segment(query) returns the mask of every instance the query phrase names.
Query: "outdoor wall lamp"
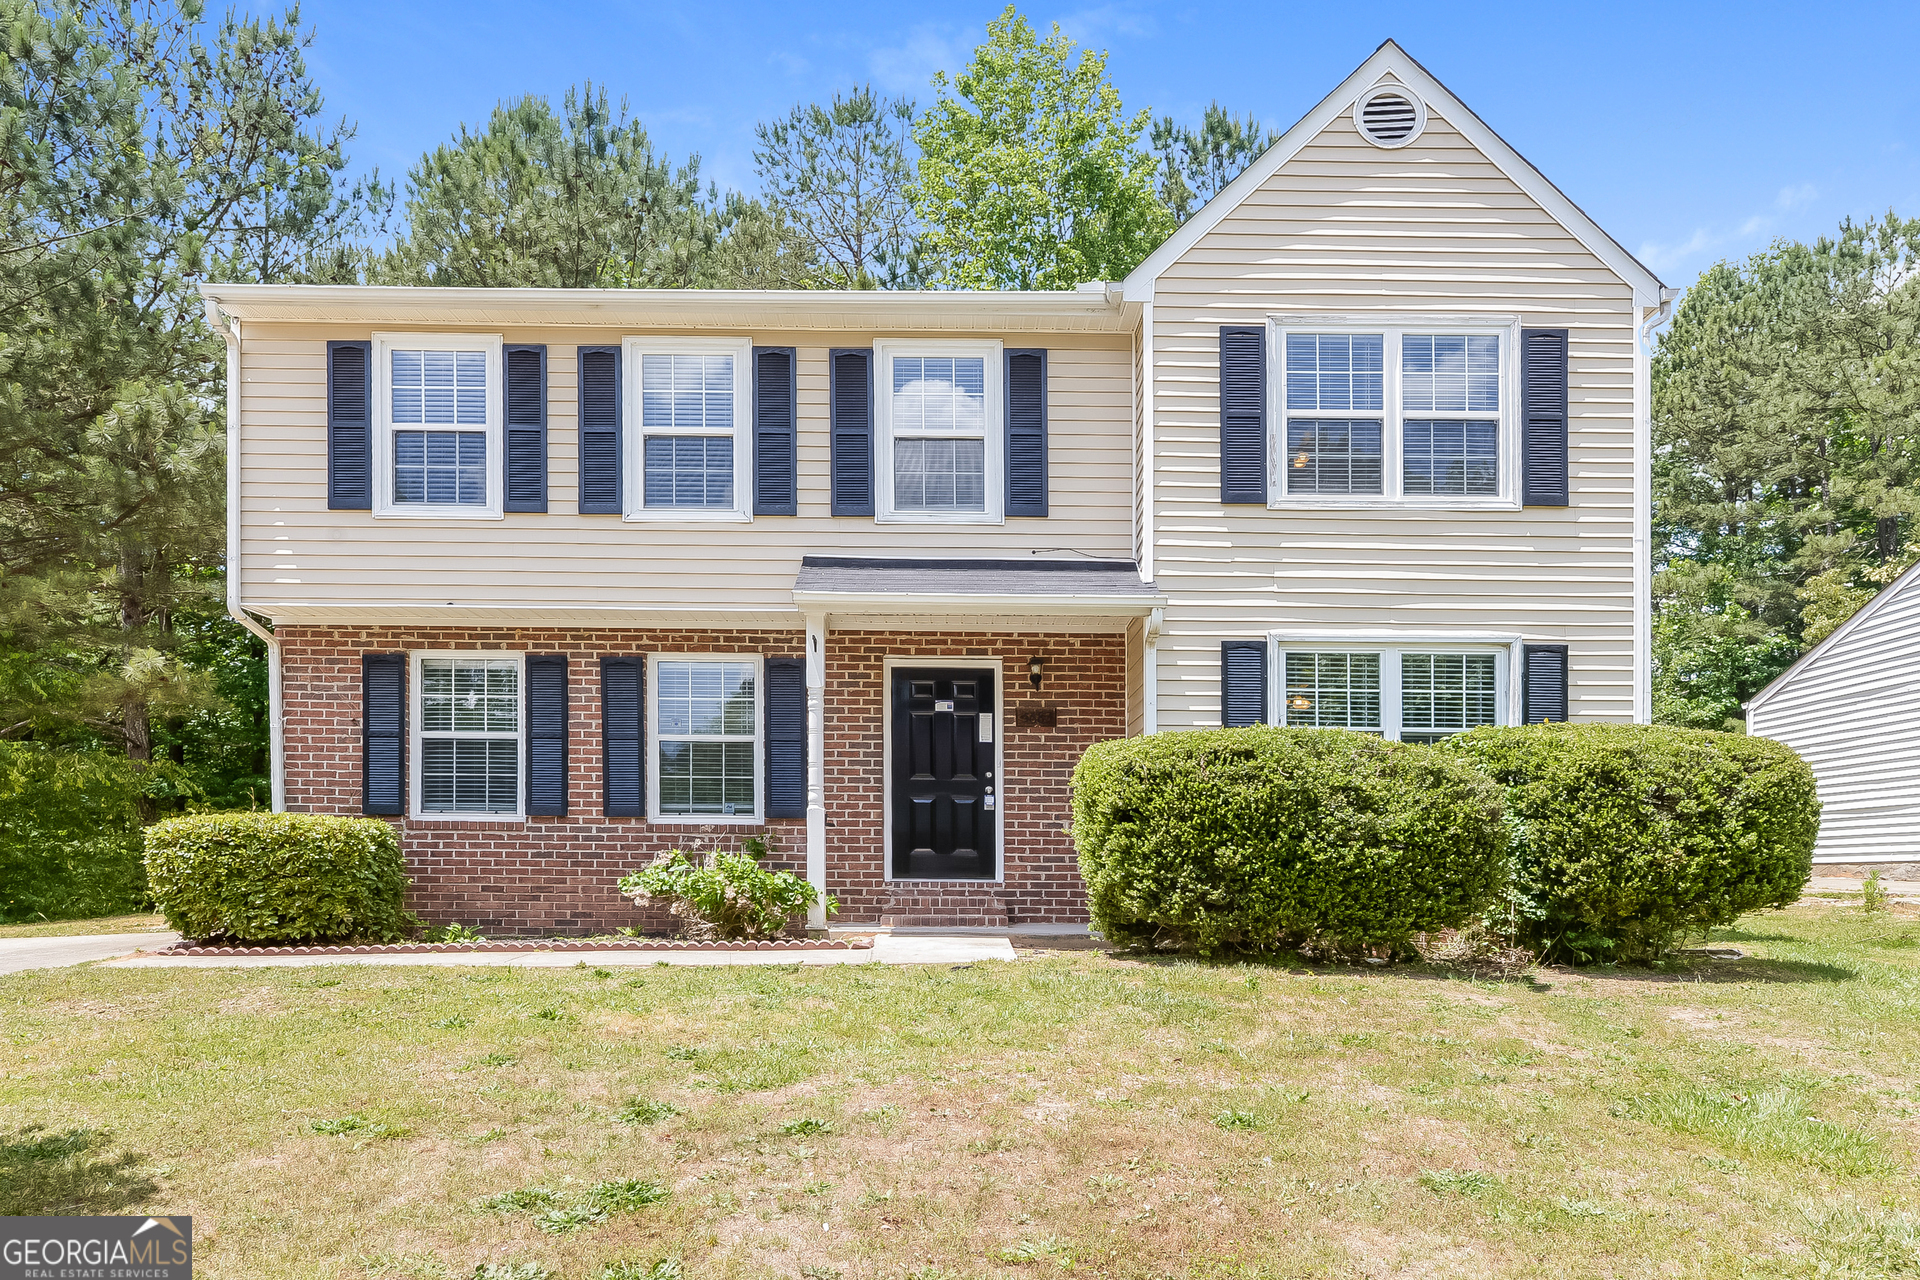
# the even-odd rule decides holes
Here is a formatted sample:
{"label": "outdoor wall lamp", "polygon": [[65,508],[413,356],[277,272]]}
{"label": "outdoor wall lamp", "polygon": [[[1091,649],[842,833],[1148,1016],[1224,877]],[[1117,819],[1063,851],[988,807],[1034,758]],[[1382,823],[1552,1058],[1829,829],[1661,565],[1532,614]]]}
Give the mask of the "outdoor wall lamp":
{"label": "outdoor wall lamp", "polygon": [[1028,666],[1030,682],[1033,688],[1037,690],[1041,687],[1042,681],[1043,660],[1037,656],[1030,659]]}

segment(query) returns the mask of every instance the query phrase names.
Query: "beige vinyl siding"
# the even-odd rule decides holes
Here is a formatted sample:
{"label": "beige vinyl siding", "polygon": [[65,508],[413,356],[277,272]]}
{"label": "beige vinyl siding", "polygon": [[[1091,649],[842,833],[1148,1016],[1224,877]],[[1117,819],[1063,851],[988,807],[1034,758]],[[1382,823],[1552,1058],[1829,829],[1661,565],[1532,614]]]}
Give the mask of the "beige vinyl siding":
{"label": "beige vinyl siding", "polygon": [[1844,863],[1890,860],[1920,860],[1920,577],[1908,576],[1872,605],[1873,611],[1793,669],[1748,709],[1749,732],[1775,739],[1794,749],[1814,770],[1823,807],[1815,859]]}
{"label": "beige vinyl siding", "polygon": [[[1631,720],[1634,712],[1634,313],[1631,289],[1429,106],[1427,131],[1406,149],[1388,152],[1365,143],[1346,114],[1334,121],[1158,277],[1151,313],[1155,466],[1150,497],[1155,582],[1172,599],[1158,646],[1158,727],[1200,727],[1220,724],[1219,643],[1227,638],[1261,639],[1269,630],[1335,628],[1499,632],[1571,647],[1570,706],[1575,719]],[[1218,327],[1263,322],[1269,314],[1419,312],[1520,316],[1523,326],[1569,329],[1571,507],[1516,510],[1283,510],[1219,504]]]}
{"label": "beige vinyl siding", "polygon": [[[508,514],[499,520],[388,518],[326,509],[326,341],[368,337],[367,328],[253,324],[243,333],[240,566],[244,601],[271,615],[276,602],[302,606],[455,601],[500,605],[790,609],[793,580],[803,554],[939,555],[1028,557],[1033,550],[1065,549],[1113,559],[1132,556],[1133,439],[1129,426],[1134,378],[1125,334],[1007,334],[1007,346],[1048,347],[1050,517],[989,525],[884,524],[829,515],[828,349],[868,345],[876,335],[865,333],[753,333],[756,344],[798,347],[798,516],[756,518],[750,523],[636,521],[577,514],[577,346],[619,343],[625,331],[506,328],[505,341],[547,344],[549,387],[549,512]],[[736,484],[748,484],[748,459],[740,458]]]}

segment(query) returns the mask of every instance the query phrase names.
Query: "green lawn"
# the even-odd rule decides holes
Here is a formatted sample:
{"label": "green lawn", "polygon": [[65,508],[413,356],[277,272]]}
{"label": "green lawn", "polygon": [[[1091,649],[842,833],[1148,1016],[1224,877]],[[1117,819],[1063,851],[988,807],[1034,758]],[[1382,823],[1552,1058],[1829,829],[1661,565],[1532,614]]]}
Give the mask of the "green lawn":
{"label": "green lawn", "polygon": [[194,1215],[203,1277],[469,1277],[485,1261],[500,1275],[857,1278],[1090,1275],[1126,1277],[1858,1277],[1919,1274],[1920,917],[1806,906],[1720,933],[1750,956],[1675,973],[1545,971],[1497,982],[1408,967],[1360,970],[1151,961],[1079,951],[959,968],[65,970],[0,977],[0,1213],[163,1210]]}
{"label": "green lawn", "polygon": [[47,922],[0,924],[0,938],[57,937],[144,932],[165,930],[166,924],[163,915],[143,913],[123,916]]}

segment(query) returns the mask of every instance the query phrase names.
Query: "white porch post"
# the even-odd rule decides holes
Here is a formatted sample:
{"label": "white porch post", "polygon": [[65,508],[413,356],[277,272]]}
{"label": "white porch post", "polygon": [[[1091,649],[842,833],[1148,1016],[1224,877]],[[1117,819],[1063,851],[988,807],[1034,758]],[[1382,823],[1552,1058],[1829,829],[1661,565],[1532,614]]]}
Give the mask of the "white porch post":
{"label": "white porch post", "polygon": [[828,924],[824,903],[826,892],[826,815],[824,799],[824,710],[826,619],[824,614],[808,614],[806,620],[807,789],[806,829],[806,861],[808,881],[820,895],[820,900],[809,912],[809,927],[822,929]]}

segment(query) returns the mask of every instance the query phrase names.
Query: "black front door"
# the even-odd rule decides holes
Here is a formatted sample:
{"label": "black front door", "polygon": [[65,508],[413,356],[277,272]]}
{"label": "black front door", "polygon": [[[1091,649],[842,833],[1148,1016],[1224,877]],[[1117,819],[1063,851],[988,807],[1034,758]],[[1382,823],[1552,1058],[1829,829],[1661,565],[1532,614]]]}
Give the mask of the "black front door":
{"label": "black front door", "polygon": [[993,669],[897,668],[892,672],[891,703],[892,728],[890,860],[896,879],[993,879],[997,873],[995,742],[999,727],[994,719],[994,673]]}

